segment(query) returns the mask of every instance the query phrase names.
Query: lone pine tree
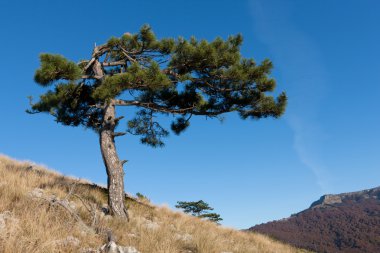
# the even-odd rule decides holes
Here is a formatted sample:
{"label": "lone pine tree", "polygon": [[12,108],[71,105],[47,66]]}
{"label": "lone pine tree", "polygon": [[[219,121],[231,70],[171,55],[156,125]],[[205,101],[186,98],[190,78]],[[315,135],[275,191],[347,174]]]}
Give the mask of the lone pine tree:
{"label": "lone pine tree", "polygon": [[214,210],[214,208],[210,207],[208,203],[207,203],[202,200],[198,200],[200,201],[185,202],[187,201],[178,201],[176,206],[175,204],[175,208],[183,209],[184,212],[200,218],[203,219],[207,219],[216,223],[218,223],[223,220],[220,216],[220,214],[214,213],[212,213],[208,212]]}
{"label": "lone pine tree", "polygon": [[[258,64],[252,59],[243,58],[240,53],[242,35],[231,36],[226,40],[218,38],[211,42],[204,40],[198,40],[193,37],[188,40],[181,37],[177,39],[169,38],[157,39],[149,26],[144,25],[137,34],[126,33],[119,38],[112,37],[107,43],[94,47],[91,59],[75,63],[60,55],[52,54],[40,54],[41,65],[35,72],[35,82],[44,87],[51,87],[36,103],[32,103],[28,113],[46,112],[52,115],[58,123],[69,126],[82,126],[92,129],[99,135],[101,152],[108,176],[108,201],[111,213],[116,216],[128,217],[125,205],[123,164],[127,161],[120,160],[115,147],[115,138],[128,133],[141,136],[141,143],[156,147],[163,147],[163,138],[169,134],[168,130],[160,124],[157,115],[173,115],[171,130],[178,135],[188,127],[192,116],[205,116],[211,118],[230,112],[237,112],[243,120],[249,118],[256,119],[267,117],[279,117],[284,113],[287,98],[284,92],[275,98],[267,94],[275,89],[275,80],[269,76],[272,68],[272,61],[266,60]],[[126,132],[116,132],[115,130],[123,116],[117,117],[115,110],[118,106],[135,107],[135,115],[129,119]]]}

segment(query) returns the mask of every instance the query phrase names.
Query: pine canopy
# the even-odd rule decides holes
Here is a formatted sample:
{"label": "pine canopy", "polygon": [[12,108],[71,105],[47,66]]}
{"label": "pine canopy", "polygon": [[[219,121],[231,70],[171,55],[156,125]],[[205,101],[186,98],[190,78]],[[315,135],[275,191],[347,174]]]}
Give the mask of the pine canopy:
{"label": "pine canopy", "polygon": [[81,125],[96,131],[101,130],[105,106],[112,101],[115,106],[131,106],[137,108],[136,113],[128,122],[128,133],[141,136],[141,142],[155,147],[164,145],[162,138],[168,135],[168,131],[158,122],[156,114],[174,115],[171,130],[178,135],[187,128],[193,115],[201,115],[209,117],[216,117],[222,114],[235,111],[244,119],[250,118],[255,119],[281,116],[285,110],[287,98],[284,92],[275,98],[267,93],[274,91],[277,82],[269,76],[273,65],[268,59],[258,64],[252,59],[243,58],[240,53],[242,42],[242,35],[231,36],[226,40],[218,38],[210,42],[192,37],[188,40],[181,37],[176,39],[169,38],[157,39],[149,26],[144,25],[136,35],[127,33],[119,38],[112,37],[106,44],[95,47],[91,59],[75,63],[60,55],[48,54],[40,54],[41,67],[35,72],[35,81],[42,86],[51,88],[31,107],[30,113],[47,112],[54,116],[56,121],[64,125],[77,126]]}
{"label": "pine canopy", "polygon": [[207,203],[202,200],[198,200],[200,201],[185,202],[187,201],[178,201],[176,206],[174,207],[178,208],[183,209],[184,212],[200,218],[203,219],[207,219],[214,222],[218,223],[223,220],[220,216],[220,214],[214,213],[212,213],[208,212],[214,210],[214,208],[210,207],[208,203]]}

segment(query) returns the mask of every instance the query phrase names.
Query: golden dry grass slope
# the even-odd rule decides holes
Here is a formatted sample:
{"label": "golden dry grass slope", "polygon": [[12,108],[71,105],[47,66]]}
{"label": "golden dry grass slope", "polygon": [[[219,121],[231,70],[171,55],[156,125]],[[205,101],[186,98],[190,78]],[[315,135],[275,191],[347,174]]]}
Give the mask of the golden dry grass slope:
{"label": "golden dry grass slope", "polygon": [[224,252],[243,253],[255,252],[262,253],[278,253],[307,252],[280,243],[260,234],[247,233],[230,229],[177,212],[173,211],[166,207],[159,207],[140,203],[131,199],[126,200],[130,210],[130,221],[120,220],[104,214],[101,209],[107,203],[105,189],[90,183],[67,177],[28,162],[20,162],[1,155],[0,160],[0,253],[31,252],[35,253],[74,252],[91,252],[91,249],[97,249],[106,242],[107,231],[112,231],[117,243],[124,246],[133,246],[142,253],[178,253],[182,252],[205,253],[220,253]]}

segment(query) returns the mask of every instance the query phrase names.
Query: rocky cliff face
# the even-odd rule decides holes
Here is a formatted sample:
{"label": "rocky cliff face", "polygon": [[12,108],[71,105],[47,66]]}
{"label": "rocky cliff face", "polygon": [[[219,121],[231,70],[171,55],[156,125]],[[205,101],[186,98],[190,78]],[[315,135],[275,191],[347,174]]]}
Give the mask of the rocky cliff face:
{"label": "rocky cliff face", "polygon": [[310,208],[315,208],[326,207],[332,205],[341,204],[342,202],[349,201],[359,201],[372,198],[375,199],[380,199],[380,187],[376,187],[371,189],[354,192],[338,194],[332,195],[334,194],[331,194],[323,195],[320,199],[316,201],[311,204]]}
{"label": "rocky cliff face", "polygon": [[318,252],[329,253],[343,252],[346,253],[369,253],[380,252],[380,187],[372,189],[354,192],[331,195],[331,194],[322,196],[319,200],[313,202],[309,208],[288,218],[259,225],[252,227],[249,230],[267,234],[277,239],[288,243],[298,247],[304,248]]}

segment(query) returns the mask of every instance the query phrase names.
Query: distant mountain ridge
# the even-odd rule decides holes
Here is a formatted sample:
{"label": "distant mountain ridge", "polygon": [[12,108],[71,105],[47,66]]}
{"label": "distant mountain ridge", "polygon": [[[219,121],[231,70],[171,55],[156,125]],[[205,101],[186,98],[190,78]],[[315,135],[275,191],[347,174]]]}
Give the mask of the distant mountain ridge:
{"label": "distant mountain ridge", "polygon": [[310,208],[323,207],[330,205],[339,204],[345,201],[351,200],[352,201],[358,201],[362,199],[370,199],[368,198],[380,199],[380,187],[375,187],[375,188],[353,192],[337,194],[331,194],[323,195],[320,199],[316,201],[311,204]]}
{"label": "distant mountain ridge", "polygon": [[288,218],[254,226],[248,230],[254,231],[266,234],[295,246],[319,252],[328,253],[342,252],[347,253],[373,253],[380,252],[380,187],[376,187],[371,189],[348,193],[323,195],[320,199],[312,203],[309,208],[294,215]]}

